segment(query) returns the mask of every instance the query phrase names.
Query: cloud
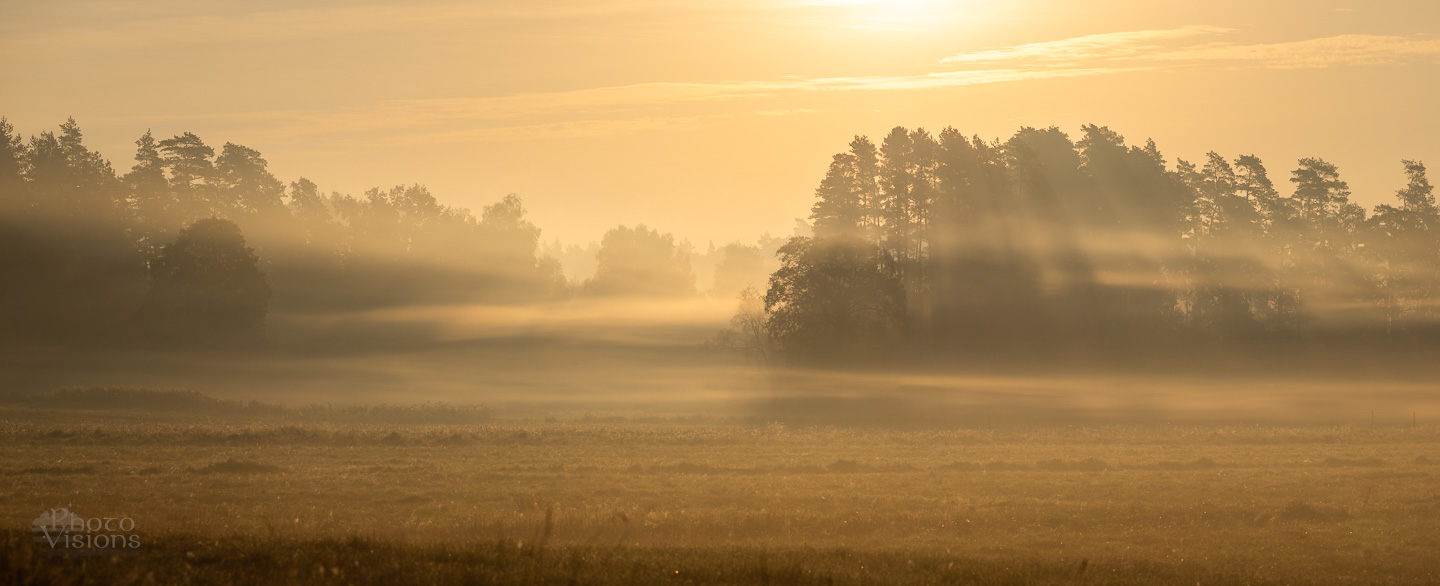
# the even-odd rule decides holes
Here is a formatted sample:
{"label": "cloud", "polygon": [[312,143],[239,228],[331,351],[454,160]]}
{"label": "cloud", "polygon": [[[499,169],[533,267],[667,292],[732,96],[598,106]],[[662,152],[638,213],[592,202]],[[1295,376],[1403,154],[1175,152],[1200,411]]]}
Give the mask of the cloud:
{"label": "cloud", "polygon": [[517,119],[564,114],[587,114],[633,110],[673,104],[773,97],[798,92],[885,91],[951,88],[1059,77],[1093,76],[1134,69],[1090,68],[1057,70],[1023,70],[1019,69],[956,71],[899,76],[873,76],[810,78],[785,78],[761,81],[685,82],[654,82],[556,92],[519,94],[493,97],[386,101],[351,112],[335,121],[346,127],[364,123],[381,124],[393,121],[402,125],[471,119]]}
{"label": "cloud", "polygon": [[1440,41],[1391,36],[1351,34],[1280,43],[1242,44],[1219,42],[1184,44],[1184,40],[1200,36],[1223,34],[1232,30],[1213,26],[1195,25],[1182,28],[1108,33],[959,54],[941,59],[945,64],[988,64],[1013,63],[1051,70],[1067,66],[1112,67],[1118,64],[1142,62],[1165,62],[1175,64],[1210,64],[1272,68],[1315,68],[1399,63],[1414,58],[1440,55]]}
{"label": "cloud", "polygon": [[1179,28],[1097,34],[1054,41],[1026,44],[996,49],[953,55],[942,59],[941,63],[991,63],[1007,61],[1050,62],[1070,62],[1090,59],[1134,56],[1161,48],[1157,41],[1168,41],[1206,35],[1228,33],[1230,29],[1201,25],[1193,25]]}
{"label": "cloud", "polygon": [[1440,40],[1416,40],[1395,36],[1357,35],[1340,35],[1329,37],[1284,43],[1243,45],[1223,44],[1210,44],[1183,48],[1142,56],[1141,59],[1180,62],[1229,62],[1269,68],[1317,68],[1341,66],[1376,65],[1399,63],[1412,58],[1440,56]]}
{"label": "cloud", "polygon": [[1023,69],[975,70],[931,73],[918,75],[885,77],[881,76],[822,78],[767,84],[776,89],[815,91],[898,90],[935,89],[1065,77],[1084,77],[1139,70],[1140,68]]}
{"label": "cloud", "polygon": [[[979,85],[1049,79],[1089,77],[1173,67],[1227,66],[1231,67],[1305,68],[1392,63],[1440,54],[1440,41],[1389,36],[1347,35],[1282,43],[1244,44],[1205,41],[1202,37],[1227,34],[1232,30],[1203,24],[1177,28],[1107,33],[958,54],[943,58],[942,62],[963,67],[955,70],[892,76],[806,77],[700,82],[652,82],[548,92],[457,98],[388,100],[347,107],[244,112],[182,117],[147,114],[143,120],[224,120],[242,123],[254,133],[291,140],[313,138],[322,143],[342,137],[365,137],[359,144],[388,146],[468,141],[508,141],[597,136],[713,124],[734,116],[799,114],[814,111],[806,95],[847,92],[901,92],[952,89]],[[751,101],[738,108],[710,104]]]}

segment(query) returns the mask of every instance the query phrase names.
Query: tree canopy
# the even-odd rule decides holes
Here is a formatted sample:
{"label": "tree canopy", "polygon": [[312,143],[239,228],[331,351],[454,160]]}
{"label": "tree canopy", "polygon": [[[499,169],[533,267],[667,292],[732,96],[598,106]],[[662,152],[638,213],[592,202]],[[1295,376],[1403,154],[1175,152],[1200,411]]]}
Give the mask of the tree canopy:
{"label": "tree canopy", "polygon": [[166,245],[150,267],[148,292],[139,314],[149,337],[164,343],[218,345],[254,345],[263,341],[265,321],[271,290],[258,265],[259,261],[234,222],[216,218],[199,220],[181,230],[174,242]]}

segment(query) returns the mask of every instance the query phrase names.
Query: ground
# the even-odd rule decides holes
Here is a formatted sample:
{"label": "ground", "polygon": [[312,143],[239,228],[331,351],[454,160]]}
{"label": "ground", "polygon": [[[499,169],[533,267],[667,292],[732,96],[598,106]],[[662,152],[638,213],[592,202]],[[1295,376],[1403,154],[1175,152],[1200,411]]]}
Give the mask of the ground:
{"label": "ground", "polygon": [[[1121,424],[904,428],[794,425],[698,416],[558,413],[499,414],[476,421],[443,425],[335,421],[256,411],[215,414],[97,411],[0,406],[0,511],[5,529],[0,581],[24,583],[516,583],[1356,583],[1434,583],[1440,580],[1440,429],[1434,424],[1321,425]],[[30,539],[32,522],[44,511],[63,507],[83,517],[129,517],[141,542],[137,557],[52,557]]]}

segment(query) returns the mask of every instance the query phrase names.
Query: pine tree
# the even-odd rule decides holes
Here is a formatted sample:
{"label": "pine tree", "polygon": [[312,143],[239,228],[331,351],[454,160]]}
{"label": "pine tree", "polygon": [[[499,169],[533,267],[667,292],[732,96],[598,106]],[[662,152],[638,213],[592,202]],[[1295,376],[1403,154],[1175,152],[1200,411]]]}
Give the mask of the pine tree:
{"label": "pine tree", "polygon": [[972,232],[997,218],[996,204],[983,177],[982,163],[974,145],[956,129],[947,126],[939,135],[939,154],[936,170],[937,185],[932,203],[933,240],[946,243],[938,245],[942,248],[949,247],[958,239],[970,240],[969,236],[981,236]]}
{"label": "pine tree", "polygon": [[914,146],[909,132],[904,127],[895,127],[883,140],[880,148],[881,158],[879,167],[881,206],[883,217],[883,245],[903,264],[911,258],[914,227],[914,178],[911,169]]}
{"label": "pine tree", "polygon": [[1341,180],[1336,166],[1319,158],[1304,158],[1299,161],[1299,167],[1292,174],[1291,182],[1296,185],[1293,198],[1301,219],[1306,223],[1310,233],[1309,242],[1314,249],[1327,249],[1333,252],[1343,254],[1352,250],[1355,243],[1352,236],[1364,218],[1364,210],[1349,201],[1350,190],[1347,182]]}
{"label": "pine tree", "polygon": [[933,207],[939,190],[938,170],[942,147],[924,128],[918,128],[910,134],[912,148],[911,159],[908,168],[912,176],[910,215],[913,228],[909,247],[911,251],[911,262],[922,272],[924,263],[928,260]]}
{"label": "pine tree", "polygon": [[215,189],[215,171],[213,162],[214,150],[208,146],[197,136],[188,132],[158,142],[164,169],[169,175],[171,198],[176,204],[176,219],[181,223],[189,222],[204,218],[226,215],[230,210],[220,202]]}
{"label": "pine tree", "polygon": [[220,156],[215,159],[215,173],[219,209],[239,217],[246,217],[272,219],[286,211],[282,199],[284,192],[283,183],[274,177],[267,169],[268,163],[257,150],[227,142],[222,148]]}
{"label": "pine tree", "polygon": [[1350,191],[1347,183],[1339,178],[1337,166],[1317,158],[1304,158],[1299,161],[1299,167],[1292,174],[1291,182],[1295,184],[1294,198],[1302,218],[1312,222],[1319,222],[1326,218],[1337,215],[1341,206],[1348,202]]}
{"label": "pine tree", "polygon": [[1393,342],[1397,334],[1408,333],[1412,328],[1412,318],[1418,317],[1425,321],[1433,320],[1437,313],[1431,302],[1440,285],[1440,216],[1435,204],[1432,185],[1427,179],[1425,166],[1420,162],[1404,160],[1407,186],[1395,192],[1400,207],[1384,204],[1376,206],[1374,215],[1366,222],[1365,251],[1373,262],[1373,278],[1384,299],[1386,338]]}
{"label": "pine tree", "polygon": [[[1202,190],[1206,196],[1215,202],[1221,213],[1223,231],[1238,238],[1247,239],[1258,238],[1263,232],[1263,218],[1262,209],[1251,196],[1247,182],[1248,178],[1242,177],[1242,173],[1251,173],[1251,169],[1238,169],[1230,162],[1213,150],[1207,153],[1207,160],[1202,170]],[[1263,166],[1260,171],[1263,177]]]}
{"label": "pine tree", "polygon": [[129,209],[136,226],[136,241],[142,251],[151,258],[158,254],[161,245],[169,240],[179,222],[177,204],[165,175],[165,165],[152,132],[148,131],[136,141],[137,150],[134,158],[136,163],[122,180],[128,192]]}
{"label": "pine tree", "polygon": [[862,201],[864,190],[855,155],[848,153],[839,153],[834,156],[825,176],[815,193],[818,200],[812,207],[812,218],[816,235],[821,238],[842,237],[849,238],[860,237],[864,231],[865,212]]}
{"label": "pine tree", "polygon": [[6,118],[0,117],[0,212],[21,209],[29,206],[29,198],[25,195],[24,173],[26,150],[20,136],[15,133],[13,127]]}
{"label": "pine tree", "polygon": [[1433,194],[1433,188],[1426,175],[1426,168],[1423,163],[1411,160],[1402,160],[1408,181],[1406,186],[1396,193],[1402,204],[1402,209],[1416,213],[1433,215],[1436,211],[1436,203]]}
{"label": "pine tree", "polygon": [[1261,159],[1253,155],[1242,155],[1234,161],[1234,174],[1236,185],[1236,193],[1243,196],[1261,216],[1264,224],[1267,228],[1275,220],[1284,216],[1283,202],[1269,177]]}
{"label": "pine tree", "polygon": [[860,224],[864,236],[872,242],[878,242],[881,237],[880,229],[883,224],[884,213],[880,187],[879,153],[876,147],[867,137],[856,135],[849,145],[849,152],[852,157],[857,188],[858,204],[862,213]]}

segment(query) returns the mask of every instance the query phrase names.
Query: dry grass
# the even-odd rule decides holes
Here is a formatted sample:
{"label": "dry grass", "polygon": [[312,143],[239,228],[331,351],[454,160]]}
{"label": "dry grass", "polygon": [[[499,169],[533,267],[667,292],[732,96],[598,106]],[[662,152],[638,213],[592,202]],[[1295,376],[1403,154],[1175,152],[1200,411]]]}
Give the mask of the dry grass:
{"label": "dry grass", "polygon": [[293,584],[594,584],[598,585],[699,584],[776,584],[830,586],[856,584],[1253,584],[1282,583],[1257,576],[1258,571],[1218,572],[1194,562],[1157,563],[1138,560],[1038,559],[1019,557],[968,557],[931,552],[861,551],[848,549],[717,547],[536,546],[507,538],[453,545],[403,545],[357,538],[304,540],[239,538],[214,540],[169,535],[154,542],[144,556],[100,561],[37,556],[19,534],[0,535],[0,546],[8,555],[0,558],[0,581],[19,584]]}
{"label": "dry grass", "polygon": [[445,403],[350,405],[311,404],[290,408],[277,404],[216,399],[194,391],[129,387],[101,386],[97,387],[65,387],[39,393],[19,395],[0,395],[1,404],[16,408],[86,411],[100,410],[111,413],[129,411],[148,415],[161,414],[204,415],[227,418],[290,422],[425,424],[473,424],[489,422],[493,417],[491,410],[483,405],[456,405]]}
{"label": "dry grass", "polygon": [[[375,583],[411,572],[423,581],[489,583],[528,582],[635,583],[1119,583],[1233,582],[1426,583],[1440,579],[1440,484],[1440,427],[1134,425],[924,430],[731,424],[684,418],[551,415],[548,420],[497,420],[481,425],[417,425],[315,422],[210,416],[0,408],[0,513],[9,528],[25,529],[42,509],[64,506],[85,516],[127,515],[135,519],[149,557],[93,564],[31,556],[13,537],[6,547],[10,571],[110,582],[156,575],[159,582],[211,582],[242,567],[258,569],[235,582],[318,581],[315,566],[344,569],[324,579],[344,583]],[[520,556],[543,542],[550,553]]]}

